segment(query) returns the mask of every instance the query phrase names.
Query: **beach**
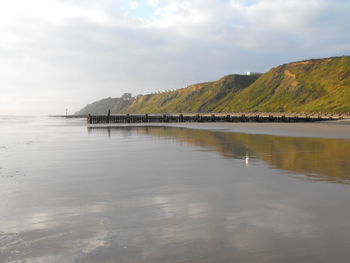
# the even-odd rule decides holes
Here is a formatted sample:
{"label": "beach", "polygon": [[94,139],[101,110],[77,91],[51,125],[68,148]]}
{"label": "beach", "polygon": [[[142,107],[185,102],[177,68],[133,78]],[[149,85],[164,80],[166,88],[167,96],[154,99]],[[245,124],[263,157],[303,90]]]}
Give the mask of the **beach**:
{"label": "beach", "polygon": [[345,136],[348,126],[341,124],[313,124],[209,123],[177,124],[142,126],[120,126],[111,128],[88,129],[83,119],[71,120],[41,117],[1,117],[0,122],[0,261],[5,263],[26,262],[119,262],[162,263],[185,262],[190,263],[273,262],[346,262],[350,259],[348,250],[350,234],[350,194],[349,190],[350,174],[350,139]]}

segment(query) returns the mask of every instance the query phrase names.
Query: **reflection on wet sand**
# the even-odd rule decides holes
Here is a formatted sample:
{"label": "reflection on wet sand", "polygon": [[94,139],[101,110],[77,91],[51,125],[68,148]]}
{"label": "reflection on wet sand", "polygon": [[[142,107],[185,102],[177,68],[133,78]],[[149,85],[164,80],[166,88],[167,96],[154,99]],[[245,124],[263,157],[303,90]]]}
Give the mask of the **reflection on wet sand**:
{"label": "reflection on wet sand", "polygon": [[[172,263],[176,262],[197,263],[217,263],[238,262],[243,263],[350,262],[349,246],[350,234],[350,196],[349,185],[343,184],[348,178],[349,143],[343,140],[307,139],[168,128],[153,128],[90,130],[87,134],[85,125],[43,126],[39,129],[27,127],[24,138],[12,137],[13,130],[18,130],[17,126],[10,128],[8,134],[0,128],[0,136],[8,148],[0,151],[2,173],[15,176],[0,176],[0,263],[28,262],[33,263],[75,262],[80,263]],[[286,170],[288,174],[307,174],[296,177],[313,180],[297,180],[292,176],[283,176]],[[19,139],[23,141],[38,141],[28,145],[16,144]],[[25,176],[16,176],[16,170],[25,171]],[[325,182],[314,183],[315,178]]]}
{"label": "reflection on wet sand", "polygon": [[138,134],[147,134],[153,136],[159,136],[178,141],[194,146],[205,147],[219,153],[224,157],[242,159],[248,164],[250,160],[259,159],[264,161],[274,168],[281,169],[295,173],[307,175],[308,179],[328,181],[342,183],[347,183],[350,178],[350,140],[340,139],[314,138],[290,137],[224,132],[220,132],[181,128],[157,127],[134,128],[126,127],[121,127],[124,134],[130,133],[131,129],[136,129]]}

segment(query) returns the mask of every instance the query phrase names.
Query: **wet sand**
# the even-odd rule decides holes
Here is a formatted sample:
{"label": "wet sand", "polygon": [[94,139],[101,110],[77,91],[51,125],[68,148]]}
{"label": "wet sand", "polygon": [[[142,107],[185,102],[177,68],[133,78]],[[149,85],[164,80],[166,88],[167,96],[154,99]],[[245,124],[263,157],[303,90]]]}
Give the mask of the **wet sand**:
{"label": "wet sand", "polygon": [[141,124],[98,124],[91,126],[95,128],[112,127],[163,127],[177,127],[195,129],[199,129],[217,131],[221,131],[238,133],[257,134],[266,134],[280,136],[305,137],[326,138],[337,138],[350,139],[350,120],[343,120],[341,121],[330,121],[310,123],[222,123],[218,122],[214,123],[163,123]]}
{"label": "wet sand", "polygon": [[[87,129],[84,120],[44,119],[0,119],[0,263],[28,262],[33,263],[131,263],[225,263],[229,262],[250,263],[307,263],[350,262],[350,190],[350,140],[338,138],[323,138],[280,136],[261,134],[249,134],[250,123],[231,127],[215,124],[192,124],[192,129],[169,127],[117,127],[109,129]],[[248,133],[237,133],[227,132],[239,126]]]}

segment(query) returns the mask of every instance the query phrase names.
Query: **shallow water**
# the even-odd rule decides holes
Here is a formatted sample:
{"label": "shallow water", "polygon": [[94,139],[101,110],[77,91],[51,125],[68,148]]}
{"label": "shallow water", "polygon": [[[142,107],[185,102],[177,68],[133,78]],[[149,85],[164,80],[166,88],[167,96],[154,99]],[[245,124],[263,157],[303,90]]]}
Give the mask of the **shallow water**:
{"label": "shallow water", "polygon": [[350,140],[341,139],[287,137],[165,127],[98,129],[86,129],[84,121],[34,117],[0,117],[0,262],[139,262],[143,263],[206,262],[350,262]]}

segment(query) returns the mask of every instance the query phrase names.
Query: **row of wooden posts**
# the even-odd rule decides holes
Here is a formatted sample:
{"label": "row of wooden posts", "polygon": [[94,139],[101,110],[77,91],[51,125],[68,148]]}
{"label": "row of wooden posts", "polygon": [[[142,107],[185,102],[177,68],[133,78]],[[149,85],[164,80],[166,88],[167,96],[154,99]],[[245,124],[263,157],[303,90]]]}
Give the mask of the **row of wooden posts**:
{"label": "row of wooden posts", "polygon": [[341,117],[324,116],[320,115],[315,116],[305,115],[292,115],[270,114],[267,115],[253,114],[248,115],[244,114],[125,114],[111,115],[110,112],[106,115],[87,115],[87,123],[91,125],[96,124],[126,123],[158,123],[181,122],[310,122],[340,119]]}

